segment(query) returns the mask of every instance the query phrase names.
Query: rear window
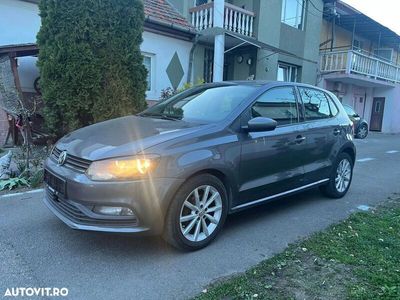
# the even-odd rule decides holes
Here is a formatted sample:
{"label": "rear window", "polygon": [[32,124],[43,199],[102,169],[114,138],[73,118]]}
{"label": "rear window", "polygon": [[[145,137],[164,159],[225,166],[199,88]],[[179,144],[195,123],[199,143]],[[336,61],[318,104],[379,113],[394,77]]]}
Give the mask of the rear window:
{"label": "rear window", "polygon": [[305,111],[305,118],[308,120],[316,120],[328,118],[332,117],[331,113],[329,103],[327,98],[324,92],[315,89],[299,87],[301,98],[304,105]]}

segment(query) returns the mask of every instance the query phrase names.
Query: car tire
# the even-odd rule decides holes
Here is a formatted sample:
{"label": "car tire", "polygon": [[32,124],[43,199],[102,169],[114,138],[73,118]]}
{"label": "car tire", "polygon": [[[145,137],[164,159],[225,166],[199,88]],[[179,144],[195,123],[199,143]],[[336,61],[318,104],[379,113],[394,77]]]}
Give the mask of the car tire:
{"label": "car tire", "polygon": [[366,124],[362,124],[359,128],[357,132],[357,138],[362,139],[366,138],[368,134],[368,125]]}
{"label": "car tire", "polygon": [[[202,174],[189,179],[181,186],[171,203],[166,216],[163,237],[169,244],[181,250],[192,251],[198,250],[210,244],[215,238],[223,226],[226,219],[228,208],[227,193],[224,184],[215,176],[208,174]],[[207,194],[206,198],[203,197]]]}
{"label": "car tire", "polygon": [[331,174],[328,183],[320,187],[320,190],[327,196],[331,198],[342,198],[347,192],[350,187],[352,181],[353,175],[353,170],[354,164],[353,160],[349,154],[342,152],[338,156],[333,166]]}

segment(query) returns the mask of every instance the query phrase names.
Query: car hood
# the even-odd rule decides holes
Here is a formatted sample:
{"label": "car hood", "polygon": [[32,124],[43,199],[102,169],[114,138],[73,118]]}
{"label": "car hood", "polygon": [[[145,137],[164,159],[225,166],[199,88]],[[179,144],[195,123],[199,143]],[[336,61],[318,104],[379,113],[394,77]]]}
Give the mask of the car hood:
{"label": "car hood", "polygon": [[96,160],[108,158],[135,155],[143,150],[169,140],[177,138],[194,132],[207,125],[194,124],[181,121],[176,121],[141,117],[137,116],[128,116],[99,123],[79,129],[65,136],[57,143],[57,147],[61,150],[65,150],[72,155],[91,160]]}

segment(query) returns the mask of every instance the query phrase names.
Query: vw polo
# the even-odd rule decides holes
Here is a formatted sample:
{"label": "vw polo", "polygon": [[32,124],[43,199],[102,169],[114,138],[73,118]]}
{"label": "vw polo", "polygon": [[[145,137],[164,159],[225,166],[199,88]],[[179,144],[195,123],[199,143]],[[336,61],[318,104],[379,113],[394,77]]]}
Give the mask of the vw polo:
{"label": "vw polo", "polygon": [[309,85],[292,83],[247,81],[208,84],[190,89],[161,102],[137,115],[110,120],[83,128],[69,134],[58,141],[45,164],[46,195],[44,201],[51,211],[65,223],[75,229],[107,232],[162,235],[169,243],[181,249],[196,250],[209,244],[220,231],[228,214],[281,197],[318,186],[327,195],[334,198],[344,197],[351,183],[356,152],[352,139],[352,125],[342,105],[332,93]]}

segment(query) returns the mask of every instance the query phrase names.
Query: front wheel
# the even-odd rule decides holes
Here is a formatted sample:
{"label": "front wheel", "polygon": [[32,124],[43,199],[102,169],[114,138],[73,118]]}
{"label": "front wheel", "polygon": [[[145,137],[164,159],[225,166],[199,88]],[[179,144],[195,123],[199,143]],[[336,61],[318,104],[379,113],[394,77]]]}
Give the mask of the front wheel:
{"label": "front wheel", "polygon": [[163,237],[167,242],[177,248],[184,250],[198,250],[208,245],[216,236],[221,229],[225,221],[227,214],[227,192],[222,182],[216,177],[209,174],[202,174],[190,179],[182,185],[171,204],[167,214]]}
{"label": "front wheel", "polygon": [[328,183],[320,188],[323,193],[329,197],[334,198],[342,198],[347,192],[350,186],[352,180],[353,174],[353,168],[354,164],[352,159],[349,154],[345,153],[340,153],[333,167],[333,170],[330,177]]}

